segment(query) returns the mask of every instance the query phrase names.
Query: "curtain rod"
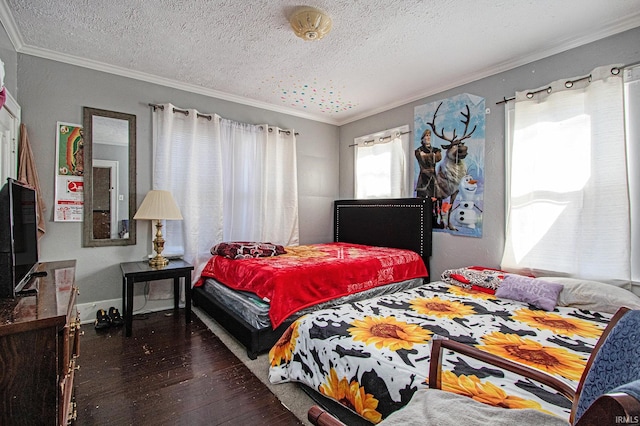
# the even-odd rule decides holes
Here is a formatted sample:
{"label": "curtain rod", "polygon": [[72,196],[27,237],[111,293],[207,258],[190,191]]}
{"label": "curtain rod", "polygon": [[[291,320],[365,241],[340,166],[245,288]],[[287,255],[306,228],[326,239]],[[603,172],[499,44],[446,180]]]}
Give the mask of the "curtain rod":
{"label": "curtain rod", "polygon": [[[156,104],[149,103],[148,106],[152,107],[155,112],[157,109],[164,110],[164,106]],[[213,116],[204,114],[197,113],[197,118],[205,118],[211,122]],[[188,110],[182,110],[174,107],[173,110],[174,113],[178,112],[183,114],[186,116],[190,115]],[[279,133],[285,133],[290,136],[291,132],[292,131],[279,129]],[[269,127],[268,131],[271,132],[273,131],[273,128]],[[294,133],[296,136],[300,133],[296,132]],[[263,126],[260,126],[261,131]]]}
{"label": "curtain rod", "polygon": [[[286,135],[290,135],[292,131],[288,130],[278,129],[278,132],[281,133],[285,133]],[[274,127],[268,127],[268,132],[273,132]],[[259,126],[260,130],[264,130],[262,126]],[[299,133],[295,131],[294,135],[299,135]]]}
{"label": "curtain rod", "polygon": [[[393,137],[394,136],[390,135],[388,136],[380,137],[377,141],[382,142]],[[412,132],[410,131],[406,131],[408,132],[397,132],[394,137],[398,137],[402,135],[409,134]],[[377,140],[375,139],[370,139],[372,140],[363,141],[363,145],[368,145],[375,142]],[[348,145],[348,147],[359,146],[357,145],[359,144],[356,143]]]}
{"label": "curtain rod", "polygon": [[[621,70],[634,66],[639,65],[640,61],[627,64],[617,67],[612,67],[610,71],[612,75],[616,75],[620,74]],[[591,81],[592,76],[588,75],[574,80],[568,80],[564,83],[566,88],[571,88],[576,83],[585,80]],[[550,86],[536,91],[526,93],[527,98],[531,99],[535,94],[546,91],[547,93],[551,93],[551,88]],[[503,99],[497,102],[496,101],[496,105],[506,103],[510,101],[515,100],[515,96],[509,98],[503,97]]]}
{"label": "curtain rod", "polygon": [[[149,103],[148,105],[153,108],[154,112],[157,109],[164,110],[164,106],[163,105],[153,104]],[[190,115],[188,110],[182,110],[177,108],[173,108],[174,113],[178,112],[183,114],[186,116]],[[212,120],[212,116],[210,115],[203,114],[199,113],[197,113],[197,117],[200,118],[205,118],[210,121]]]}

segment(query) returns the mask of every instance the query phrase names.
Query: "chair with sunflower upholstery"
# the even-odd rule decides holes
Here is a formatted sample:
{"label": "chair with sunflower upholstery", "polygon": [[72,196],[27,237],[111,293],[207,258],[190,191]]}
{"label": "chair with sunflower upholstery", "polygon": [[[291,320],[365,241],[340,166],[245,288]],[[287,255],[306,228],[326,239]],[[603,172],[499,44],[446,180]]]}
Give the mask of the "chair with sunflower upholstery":
{"label": "chair with sunflower upholstery", "polygon": [[[424,413],[429,410],[445,411],[446,424],[471,424],[486,425],[489,418],[489,424],[514,424],[511,415],[524,416],[525,411],[533,415],[528,423],[522,416],[517,423],[538,425],[565,423],[557,417],[541,413],[536,410],[508,410],[483,404],[464,396],[441,391],[442,353],[444,349],[459,353],[523,376],[555,389],[573,403],[569,422],[576,426],[599,425],[640,424],[640,311],[621,308],[612,318],[594,348],[576,389],[547,374],[483,351],[468,345],[445,339],[433,339],[429,376],[429,390],[417,391],[409,405],[416,405]],[[337,426],[343,424],[317,405],[309,409],[308,418],[313,424],[321,426]],[[402,413],[408,406],[384,419],[381,425],[403,424],[409,418],[415,419],[415,414]],[[426,415],[421,417],[421,424],[431,424],[426,420],[433,417]],[[436,389],[438,393],[430,394],[431,389]],[[440,408],[430,402],[440,403]],[[467,411],[463,406],[472,406]],[[427,397],[433,398],[426,404]]]}

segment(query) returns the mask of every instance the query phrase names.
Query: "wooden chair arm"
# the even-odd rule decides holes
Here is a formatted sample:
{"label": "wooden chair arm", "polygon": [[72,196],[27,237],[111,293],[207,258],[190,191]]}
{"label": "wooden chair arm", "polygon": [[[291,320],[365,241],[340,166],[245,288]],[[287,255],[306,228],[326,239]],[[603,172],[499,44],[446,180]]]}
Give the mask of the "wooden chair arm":
{"label": "wooden chair arm", "polygon": [[625,393],[611,393],[604,396],[613,399],[622,407],[627,417],[633,417],[637,423],[640,419],[640,402],[634,397]]}
{"label": "wooden chair arm", "polygon": [[632,396],[625,393],[610,393],[601,396],[595,400],[576,422],[576,426],[595,426],[609,424],[638,424],[640,421],[640,402]]}
{"label": "wooden chair arm", "polygon": [[[596,354],[598,352],[612,330],[618,322],[630,309],[625,307],[620,307],[610,320],[607,326],[596,343],[592,351],[592,354]],[[588,359],[583,373],[576,389],[576,395],[581,395],[583,386],[587,375],[593,364],[595,357],[592,355]],[[570,422],[574,420],[573,416],[577,409],[579,401],[579,398],[575,398],[572,405]]]}
{"label": "wooden chair arm", "polygon": [[307,415],[308,419],[313,425],[320,426],[347,426],[336,418],[333,415],[317,405],[313,405],[309,410]]}
{"label": "wooden chair arm", "polygon": [[528,367],[480,350],[472,346],[464,344],[448,339],[432,339],[432,345],[429,372],[429,388],[441,389],[442,357],[442,350],[445,348],[454,351],[508,371],[518,374],[555,389],[571,401],[573,401],[575,396],[575,390],[565,383],[552,376]]}

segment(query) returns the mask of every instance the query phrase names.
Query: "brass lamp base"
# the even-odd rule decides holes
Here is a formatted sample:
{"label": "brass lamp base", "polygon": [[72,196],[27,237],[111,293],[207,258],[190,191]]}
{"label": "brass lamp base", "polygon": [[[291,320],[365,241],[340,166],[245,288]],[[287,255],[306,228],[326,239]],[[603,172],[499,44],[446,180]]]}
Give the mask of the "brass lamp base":
{"label": "brass lamp base", "polygon": [[153,242],[155,252],[157,253],[156,256],[149,260],[149,265],[156,268],[165,266],[169,263],[169,259],[166,258],[161,254],[164,248],[165,241],[162,234],[162,224],[161,220],[156,220],[156,237]]}
{"label": "brass lamp base", "polygon": [[152,267],[157,268],[166,266],[169,263],[169,259],[166,258],[158,254],[154,257],[149,260],[149,265]]}

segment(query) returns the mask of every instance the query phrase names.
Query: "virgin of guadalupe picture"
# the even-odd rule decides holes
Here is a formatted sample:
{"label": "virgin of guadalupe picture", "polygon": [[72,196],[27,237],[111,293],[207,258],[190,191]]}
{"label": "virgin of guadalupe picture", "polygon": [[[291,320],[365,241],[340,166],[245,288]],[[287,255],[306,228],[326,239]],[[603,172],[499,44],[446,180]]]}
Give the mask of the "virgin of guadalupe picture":
{"label": "virgin of guadalupe picture", "polygon": [[54,221],[80,222],[83,218],[84,144],[82,126],[68,123],[58,122],[56,133],[56,165],[54,213]]}
{"label": "virgin of guadalupe picture", "polygon": [[59,123],[58,128],[58,175],[64,175],[83,176],[84,172],[84,144],[82,131],[82,127],[63,123]]}

